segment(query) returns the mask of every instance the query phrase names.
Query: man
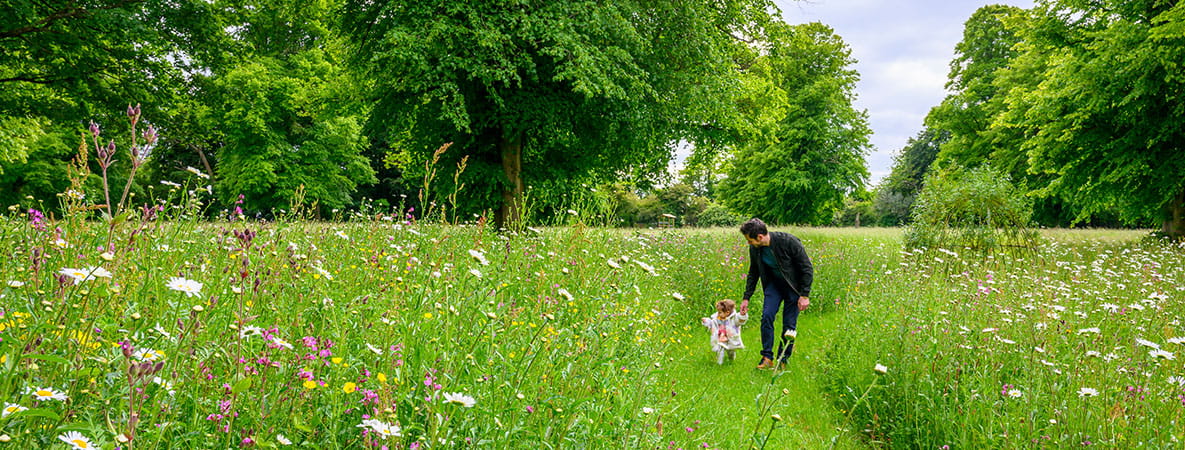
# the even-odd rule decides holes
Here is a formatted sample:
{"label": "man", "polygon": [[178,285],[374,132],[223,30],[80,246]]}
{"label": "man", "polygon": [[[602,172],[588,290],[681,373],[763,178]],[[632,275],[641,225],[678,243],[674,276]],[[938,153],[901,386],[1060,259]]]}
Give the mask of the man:
{"label": "man", "polygon": [[778,351],[778,367],[784,367],[793,349],[797,320],[800,311],[809,307],[809,295],[813,279],[813,265],[802,243],[797,237],[785,232],[769,232],[765,223],[754,217],[739,228],[749,245],[750,264],[745,289],[739,310],[747,315],[749,299],[754,292],[758,278],[761,279],[764,295],[764,303],[761,317],[762,357],[757,369],[769,369],[775,367],[773,348],[774,336],[774,324],[779,308],[784,305],[782,315],[781,340]]}

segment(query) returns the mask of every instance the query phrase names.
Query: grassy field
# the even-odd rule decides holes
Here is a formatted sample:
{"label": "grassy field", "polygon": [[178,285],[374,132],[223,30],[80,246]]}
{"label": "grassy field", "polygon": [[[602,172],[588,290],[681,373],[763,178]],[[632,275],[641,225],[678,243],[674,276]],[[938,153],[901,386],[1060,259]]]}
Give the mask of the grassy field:
{"label": "grassy field", "polygon": [[53,222],[17,212],[0,222],[0,392],[5,402],[0,441],[18,448],[204,448],[300,446],[318,448],[807,448],[1027,446],[1106,445],[1172,446],[1180,436],[1182,366],[1175,359],[1183,284],[1181,248],[1139,240],[1141,233],[1050,232],[1049,244],[1023,262],[1005,256],[977,260],[956,250],[903,252],[898,229],[791,229],[807,246],[817,269],[812,308],[801,317],[795,355],[784,372],[756,371],[759,317],[751,317],[738,360],[717,366],[698,318],[710,314],[714,300],[740,297],[747,265],[744,242],[735,230],[611,230],[577,226],[496,233],[486,227],[413,224],[382,216],[344,223],[133,221],[113,228],[79,220]]}

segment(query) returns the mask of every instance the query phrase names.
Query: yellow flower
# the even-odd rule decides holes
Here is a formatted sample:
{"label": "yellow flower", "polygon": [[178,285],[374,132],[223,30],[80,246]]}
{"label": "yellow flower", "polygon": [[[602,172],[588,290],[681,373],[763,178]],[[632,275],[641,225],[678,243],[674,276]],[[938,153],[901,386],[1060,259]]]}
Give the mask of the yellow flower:
{"label": "yellow flower", "polygon": [[424,319],[430,319],[432,318],[432,314],[431,312],[427,312],[423,314]]}
{"label": "yellow flower", "polygon": [[385,374],[383,373],[378,373],[376,377],[379,382],[384,384],[387,382],[387,378]]}
{"label": "yellow flower", "polygon": [[317,383],[311,380],[307,380],[303,382],[303,386],[307,389],[311,390],[317,387]]}
{"label": "yellow flower", "polygon": [[330,360],[335,364],[341,364],[343,359],[342,357],[334,357]]}
{"label": "yellow flower", "polygon": [[356,384],[352,382],[346,382],[343,386],[342,390],[346,393],[352,393],[356,391]]}

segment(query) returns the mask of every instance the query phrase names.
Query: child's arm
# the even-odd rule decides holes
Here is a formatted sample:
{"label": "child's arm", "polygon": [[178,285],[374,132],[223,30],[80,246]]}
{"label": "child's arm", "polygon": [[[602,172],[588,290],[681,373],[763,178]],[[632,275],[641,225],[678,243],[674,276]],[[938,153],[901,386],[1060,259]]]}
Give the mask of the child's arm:
{"label": "child's arm", "polygon": [[739,310],[736,314],[737,322],[738,326],[744,325],[747,322],[748,318],[748,314],[740,313]]}
{"label": "child's arm", "polygon": [[701,320],[701,324],[706,327],[711,328],[712,326],[712,319],[709,317],[703,317]]}

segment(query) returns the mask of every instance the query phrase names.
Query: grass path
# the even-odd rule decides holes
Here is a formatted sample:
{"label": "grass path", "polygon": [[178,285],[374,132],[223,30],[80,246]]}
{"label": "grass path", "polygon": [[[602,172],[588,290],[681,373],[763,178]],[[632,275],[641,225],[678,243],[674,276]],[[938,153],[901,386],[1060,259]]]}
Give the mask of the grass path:
{"label": "grass path", "polygon": [[[738,351],[737,360],[717,365],[714,354],[708,350],[708,337],[706,331],[697,328],[692,332],[693,338],[684,342],[689,348],[673,353],[666,381],[688,395],[703,396],[693,403],[694,412],[684,412],[693,417],[709,417],[698,424],[686,424],[703,433],[702,439],[713,447],[730,448],[762,448],[761,439],[767,439],[764,449],[800,448],[805,449],[850,449],[863,448],[856,434],[843,429],[844,417],[824,395],[825,375],[820,372],[820,366],[833,335],[842,331],[836,329],[842,310],[818,314],[805,313],[799,319],[798,344],[784,373],[756,370],[761,345],[760,326],[760,303],[751,305],[752,317],[741,333],[747,348]],[[783,419],[771,430],[771,414],[776,414]]]}

